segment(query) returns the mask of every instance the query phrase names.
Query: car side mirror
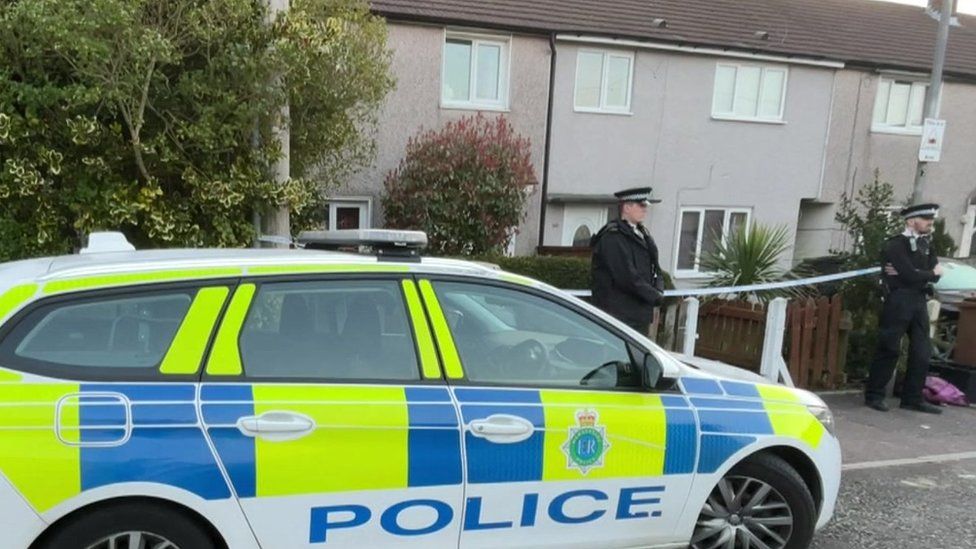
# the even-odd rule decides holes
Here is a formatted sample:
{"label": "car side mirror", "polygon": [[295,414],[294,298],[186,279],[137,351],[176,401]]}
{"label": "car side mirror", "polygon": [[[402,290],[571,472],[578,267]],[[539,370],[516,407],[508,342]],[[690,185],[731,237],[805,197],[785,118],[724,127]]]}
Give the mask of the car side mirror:
{"label": "car side mirror", "polygon": [[643,362],[642,373],[644,385],[648,388],[652,389],[656,388],[663,375],[663,368],[659,360],[651,353],[646,353]]}

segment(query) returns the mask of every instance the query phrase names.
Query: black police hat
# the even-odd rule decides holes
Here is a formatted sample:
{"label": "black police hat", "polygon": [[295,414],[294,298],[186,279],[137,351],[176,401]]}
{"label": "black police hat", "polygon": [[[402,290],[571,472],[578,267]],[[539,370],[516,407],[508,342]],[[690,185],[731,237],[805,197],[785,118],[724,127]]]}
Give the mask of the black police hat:
{"label": "black police hat", "polygon": [[938,216],[939,210],[939,204],[927,203],[925,204],[921,204],[909,206],[901,210],[900,215],[906,220],[914,218],[921,218],[929,220],[933,220]]}
{"label": "black police hat", "polygon": [[652,187],[640,187],[623,190],[613,194],[620,202],[635,202],[647,204],[660,203],[661,199],[652,198]]}

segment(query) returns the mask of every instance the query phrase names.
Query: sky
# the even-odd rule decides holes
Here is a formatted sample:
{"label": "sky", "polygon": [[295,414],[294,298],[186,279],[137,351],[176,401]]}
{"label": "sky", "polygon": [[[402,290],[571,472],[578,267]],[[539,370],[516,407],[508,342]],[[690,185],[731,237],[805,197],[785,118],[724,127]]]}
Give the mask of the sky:
{"label": "sky", "polygon": [[[963,13],[976,14],[976,0],[956,0],[959,4],[959,11]],[[923,6],[927,5],[927,0],[876,0],[879,1],[884,1]]]}

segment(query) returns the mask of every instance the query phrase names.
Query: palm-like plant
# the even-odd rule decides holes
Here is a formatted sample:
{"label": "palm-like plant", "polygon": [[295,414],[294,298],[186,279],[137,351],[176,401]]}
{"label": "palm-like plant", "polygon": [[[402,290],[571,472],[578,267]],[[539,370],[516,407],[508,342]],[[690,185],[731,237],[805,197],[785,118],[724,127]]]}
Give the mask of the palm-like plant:
{"label": "palm-like plant", "polygon": [[[712,275],[708,285],[712,287],[725,287],[769,283],[792,278],[780,263],[780,258],[790,247],[790,235],[787,226],[772,227],[754,223],[747,227],[740,227],[723,239],[719,236],[715,238],[715,247],[713,251],[704,255],[699,269]],[[736,297],[764,302],[776,297],[785,295],[796,296],[798,291],[792,289],[777,291],[736,293]]]}

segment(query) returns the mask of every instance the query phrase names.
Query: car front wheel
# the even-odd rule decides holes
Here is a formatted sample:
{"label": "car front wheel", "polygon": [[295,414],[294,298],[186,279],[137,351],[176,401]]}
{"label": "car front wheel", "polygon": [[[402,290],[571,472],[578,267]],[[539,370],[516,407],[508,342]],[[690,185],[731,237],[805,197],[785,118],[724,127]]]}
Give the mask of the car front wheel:
{"label": "car front wheel", "polygon": [[809,489],[798,473],[787,462],[773,455],[759,454],[736,466],[719,481],[702,507],[690,545],[692,549],[806,549],[811,544],[816,522],[816,507]]}
{"label": "car front wheel", "polygon": [[140,502],[125,502],[104,506],[70,517],[36,547],[40,549],[215,549],[216,545],[205,527],[190,517],[166,506]]}

